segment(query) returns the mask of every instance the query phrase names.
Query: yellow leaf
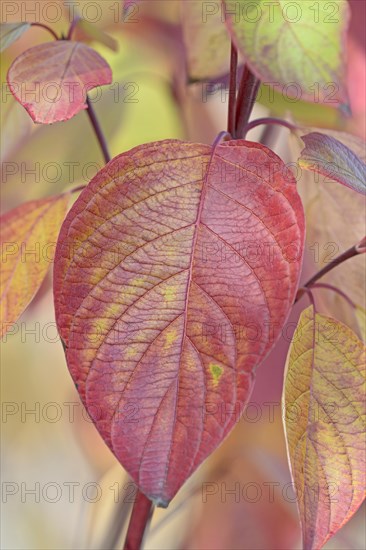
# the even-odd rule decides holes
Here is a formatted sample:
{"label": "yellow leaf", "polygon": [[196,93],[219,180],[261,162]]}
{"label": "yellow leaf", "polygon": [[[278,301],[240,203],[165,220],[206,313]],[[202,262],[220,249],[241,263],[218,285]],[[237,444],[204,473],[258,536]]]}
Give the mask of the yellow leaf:
{"label": "yellow leaf", "polygon": [[359,328],[361,336],[364,341],[366,341],[366,310],[360,306],[356,306],[355,313]]}
{"label": "yellow leaf", "polygon": [[366,454],[365,433],[365,349],[363,344],[349,328],[334,319],[315,313],[312,306],[302,312],[288,355],[284,391],[285,429],[293,480],[295,484],[303,534],[304,550],[320,549],[355,512],[365,497],[365,458]]}
{"label": "yellow leaf", "polygon": [[[186,47],[187,55],[188,72],[190,77],[194,80],[205,80],[218,77],[229,72],[230,48],[230,37],[222,18],[219,8],[219,4],[211,6],[207,3],[203,2],[185,2],[183,7],[182,14],[183,35]],[[207,90],[203,90],[208,94],[214,89],[208,85]]]}
{"label": "yellow leaf", "polygon": [[63,220],[65,216],[68,203],[68,194],[45,199],[28,202],[12,210],[0,218],[2,227],[1,240],[0,314],[1,320],[0,336],[4,334],[19,317],[30,302],[39,288],[53,260],[57,237]]}

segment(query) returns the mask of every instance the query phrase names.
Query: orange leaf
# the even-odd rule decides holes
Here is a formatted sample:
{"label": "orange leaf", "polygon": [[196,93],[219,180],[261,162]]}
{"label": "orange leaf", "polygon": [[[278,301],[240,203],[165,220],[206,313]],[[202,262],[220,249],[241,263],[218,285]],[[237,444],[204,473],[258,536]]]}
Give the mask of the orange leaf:
{"label": "orange leaf", "polygon": [[53,255],[59,230],[66,213],[68,202],[68,195],[62,195],[41,200],[37,200],[26,203],[12,210],[1,217],[1,276],[0,280],[1,296],[0,300],[1,326],[0,335],[4,334],[19,317],[31,301],[41,284],[53,259]]}

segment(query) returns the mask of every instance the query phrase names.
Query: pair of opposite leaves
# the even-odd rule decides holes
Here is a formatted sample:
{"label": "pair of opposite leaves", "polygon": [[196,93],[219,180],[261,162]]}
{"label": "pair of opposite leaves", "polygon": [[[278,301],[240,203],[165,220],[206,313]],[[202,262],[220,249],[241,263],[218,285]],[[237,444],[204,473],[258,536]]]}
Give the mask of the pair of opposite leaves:
{"label": "pair of opposite leaves", "polygon": [[234,426],[251,392],[255,370],[277,340],[293,302],[299,279],[304,241],[304,217],[294,178],[279,158],[264,146],[242,140],[225,142],[213,149],[207,145],[169,140],[140,146],[113,159],[86,187],[68,214],[60,232],[55,259],[54,288],[57,325],[66,350],[68,365],[81,397],[103,438],[143,492],[158,505],[166,506],[189,476],[218,445]]}

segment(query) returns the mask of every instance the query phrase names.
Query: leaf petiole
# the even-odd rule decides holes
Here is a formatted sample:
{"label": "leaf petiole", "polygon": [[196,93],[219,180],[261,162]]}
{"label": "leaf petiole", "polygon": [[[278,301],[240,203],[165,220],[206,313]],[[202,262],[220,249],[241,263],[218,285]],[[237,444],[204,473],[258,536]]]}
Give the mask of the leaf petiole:
{"label": "leaf petiole", "polygon": [[301,287],[300,289],[299,287],[298,293],[299,297],[296,297],[295,304],[304,294],[308,294],[307,295],[312,306],[313,306],[314,312],[316,312],[316,309],[315,300],[312,292],[313,291],[306,287]]}
{"label": "leaf petiole", "polygon": [[246,124],[243,129],[243,138],[245,138],[246,134],[251,130],[256,127],[260,125],[271,125],[269,124],[284,126],[292,131],[297,129],[298,127],[284,120],[270,117],[262,118],[256,119]]}
{"label": "leaf petiole", "polygon": [[223,131],[219,133],[215,139],[212,145],[213,150],[215,150],[218,145],[222,142],[225,141],[229,141],[233,139],[232,135],[229,132]]}
{"label": "leaf petiole", "polygon": [[37,27],[42,28],[46,30],[53,36],[55,40],[59,40],[59,39],[58,35],[54,32],[52,28],[49,27],[49,26],[42,23],[34,22],[32,22],[31,25],[33,27]]}
{"label": "leaf petiole", "polygon": [[228,113],[228,123],[227,127],[230,134],[235,137],[235,122],[236,98],[237,76],[238,54],[236,46],[231,41],[230,75],[229,94]]}
{"label": "leaf petiole", "polygon": [[87,99],[87,112],[95,133],[104,157],[105,162],[108,163],[111,159],[108,148],[106,140],[98,120],[95,113],[94,108],[88,96]]}
{"label": "leaf petiole", "polygon": [[124,548],[124,550],[138,550],[142,547],[143,539],[151,519],[154,507],[152,503],[142,492],[138,491],[136,495],[130,519],[127,533]]}
{"label": "leaf petiole", "polygon": [[364,239],[344,252],[324,267],[317,273],[312,277],[309,280],[303,287],[299,289],[296,296],[295,303],[302,297],[306,289],[312,288],[314,284],[317,281],[333,269],[345,261],[358,255],[366,252],[366,249],[364,245]]}
{"label": "leaf petiole", "polygon": [[247,124],[252,111],[260,85],[260,81],[251,71],[247,65],[245,65],[239,87],[236,105],[235,139],[241,139],[243,135],[243,130]]}
{"label": "leaf petiole", "polygon": [[323,283],[317,283],[311,286],[312,289],[327,289],[332,291],[338,294],[345,299],[350,306],[354,309],[358,308],[357,307],[355,303],[348,297],[346,293],[334,286],[329,284]]}
{"label": "leaf petiole", "polygon": [[66,39],[67,40],[71,40],[72,34],[81,18],[80,16],[76,16],[71,23]]}

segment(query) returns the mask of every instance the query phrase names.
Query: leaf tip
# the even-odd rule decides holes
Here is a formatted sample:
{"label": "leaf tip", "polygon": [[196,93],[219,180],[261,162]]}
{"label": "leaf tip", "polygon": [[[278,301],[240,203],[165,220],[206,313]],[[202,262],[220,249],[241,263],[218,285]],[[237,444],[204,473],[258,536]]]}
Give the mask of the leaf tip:
{"label": "leaf tip", "polygon": [[160,497],[148,497],[153,503],[156,507],[162,508],[166,509],[168,506],[170,501],[167,500]]}
{"label": "leaf tip", "polygon": [[352,117],[353,114],[350,102],[349,101],[347,97],[347,101],[343,103],[340,104],[339,109],[344,116],[348,118]]}

